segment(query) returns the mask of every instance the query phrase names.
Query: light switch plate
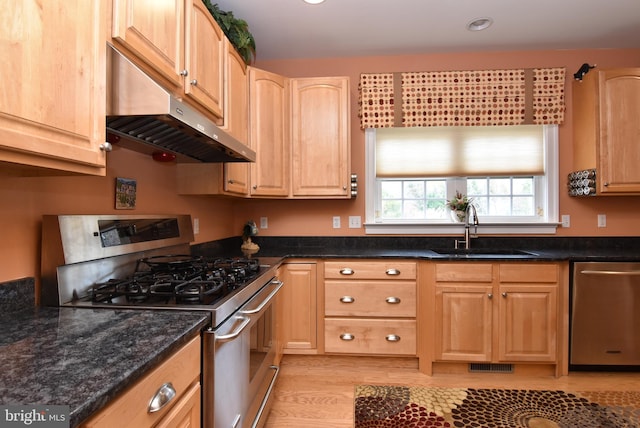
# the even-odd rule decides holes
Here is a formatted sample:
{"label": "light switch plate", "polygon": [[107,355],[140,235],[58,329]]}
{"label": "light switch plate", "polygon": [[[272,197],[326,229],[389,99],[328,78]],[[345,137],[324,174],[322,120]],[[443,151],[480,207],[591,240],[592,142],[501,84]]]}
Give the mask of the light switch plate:
{"label": "light switch plate", "polygon": [[334,229],[338,229],[341,228],[341,221],[340,216],[334,216],[333,219],[333,227]]}
{"label": "light switch plate", "polygon": [[267,229],[268,227],[268,217],[260,217],[260,228],[263,229]]}
{"label": "light switch plate", "polygon": [[361,228],[361,217],[359,216],[349,216],[349,228]]}
{"label": "light switch plate", "polygon": [[599,214],[598,213],[597,220],[598,227],[602,228],[606,227],[606,215],[604,214]]}
{"label": "light switch plate", "polygon": [[570,226],[570,215],[563,215],[561,216],[562,222],[562,227],[565,228],[569,228]]}

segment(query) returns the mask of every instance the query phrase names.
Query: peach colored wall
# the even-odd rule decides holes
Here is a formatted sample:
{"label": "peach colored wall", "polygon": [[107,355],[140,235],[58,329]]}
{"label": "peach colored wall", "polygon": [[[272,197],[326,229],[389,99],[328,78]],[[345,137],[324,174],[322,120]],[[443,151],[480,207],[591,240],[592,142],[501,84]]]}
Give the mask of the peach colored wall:
{"label": "peach colored wall", "polygon": [[[0,282],[30,276],[39,277],[41,220],[42,214],[189,214],[200,219],[200,234],[196,235],[196,241],[201,242],[239,235],[240,231],[234,229],[232,201],[205,197],[178,196],[176,192],[175,165],[158,163],[149,157],[125,149],[115,148],[108,156],[108,172],[106,177],[0,177],[0,224],[4,227],[0,234]],[[115,177],[137,179],[137,201],[135,210],[114,210]]]}
{"label": "peach colored wall", "polygon": [[[571,198],[564,193],[565,177],[572,169],[572,132],[571,95],[572,75],[583,63],[596,64],[601,68],[629,66],[640,67],[640,49],[627,50],[575,50],[500,52],[451,53],[405,56],[345,58],[266,61],[258,61],[255,66],[290,77],[334,76],[343,75],[351,78],[352,171],[360,177],[360,196],[354,201],[285,201],[281,202],[265,201],[252,201],[236,206],[239,221],[249,218],[269,217],[269,229],[259,231],[263,235],[312,236],[316,235],[339,236],[364,235],[364,229],[350,229],[346,227],[349,215],[360,215],[364,220],[364,184],[362,180],[365,171],[364,154],[364,132],[359,128],[358,109],[358,85],[360,73],[382,72],[455,70],[542,67],[566,67],[567,74],[566,95],[567,109],[564,125],[560,126],[560,214],[569,214],[571,218],[571,228],[558,228],[557,236],[640,236],[640,197],[635,196],[591,198]],[[597,214],[607,214],[607,228],[597,228]],[[332,229],[332,218],[340,214],[343,227],[339,229]]]}
{"label": "peach colored wall", "polygon": [[[355,200],[315,201],[239,200],[197,196],[180,196],[176,194],[175,166],[156,163],[148,157],[122,149],[116,149],[108,156],[108,175],[104,177],[2,177],[0,165],[0,223],[4,228],[0,234],[0,282],[30,276],[39,277],[40,221],[42,214],[90,214],[123,212],[114,209],[115,177],[133,178],[138,181],[137,208],[126,213],[142,214],[159,213],[187,213],[200,219],[201,233],[195,237],[197,243],[239,235],[245,220],[268,216],[270,228],[259,231],[263,236],[331,236],[364,235],[363,229],[350,229],[346,227],[349,214],[364,216],[363,182],[360,194]],[[524,67],[566,66],[568,75],[567,96],[568,108],[565,125],[561,126],[561,177],[571,170],[571,99],[570,76],[583,62],[596,63],[599,67],[640,66],[640,50],[594,50],[586,51],[499,52],[495,53],[457,53],[391,57],[339,58],[327,60],[308,60],[260,62],[256,66],[291,77],[345,75],[351,77],[352,127],[352,171],[364,177],[364,133],[359,128],[357,102],[358,75],[363,72],[441,70]],[[560,202],[561,214],[571,214],[571,228],[558,230],[558,236],[639,236],[640,197],[573,199],[562,193]],[[608,215],[608,228],[596,228],[596,216],[600,212]],[[335,214],[342,217],[342,229],[332,229],[332,218]]]}

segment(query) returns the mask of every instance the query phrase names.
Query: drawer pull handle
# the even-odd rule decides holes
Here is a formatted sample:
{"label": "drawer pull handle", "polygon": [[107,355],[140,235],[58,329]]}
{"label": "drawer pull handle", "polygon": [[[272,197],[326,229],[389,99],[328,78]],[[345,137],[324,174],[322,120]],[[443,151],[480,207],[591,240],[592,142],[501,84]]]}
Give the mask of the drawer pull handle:
{"label": "drawer pull handle", "polygon": [[385,299],[388,304],[397,304],[401,303],[401,299],[397,297],[389,297]]}
{"label": "drawer pull handle", "polygon": [[399,342],[401,338],[399,335],[391,334],[386,336],[386,340],[389,342]]}
{"label": "drawer pull handle", "polygon": [[487,296],[490,300],[491,299],[493,298],[493,294],[492,293],[488,293]]}
{"label": "drawer pull handle", "polygon": [[339,273],[342,275],[352,275],[356,272],[353,269],[349,268],[344,268],[339,271]]}
{"label": "drawer pull handle", "polygon": [[346,341],[351,341],[355,339],[355,337],[353,334],[345,333],[340,335],[340,339]]}
{"label": "drawer pull handle", "polygon": [[353,303],[355,300],[356,299],[351,296],[344,296],[340,298],[340,301],[343,303]]}
{"label": "drawer pull handle", "polygon": [[148,407],[148,413],[153,413],[158,411],[165,407],[176,395],[176,392],[172,384],[169,382],[161,386],[151,400]]}
{"label": "drawer pull handle", "polygon": [[397,276],[401,274],[400,270],[393,268],[386,270],[386,274],[392,276]]}

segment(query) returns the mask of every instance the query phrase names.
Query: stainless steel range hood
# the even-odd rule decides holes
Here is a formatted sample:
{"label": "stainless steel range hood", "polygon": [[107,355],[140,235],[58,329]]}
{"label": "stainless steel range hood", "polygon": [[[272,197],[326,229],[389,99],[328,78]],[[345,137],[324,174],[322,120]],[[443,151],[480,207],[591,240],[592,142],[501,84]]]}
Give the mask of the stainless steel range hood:
{"label": "stainless steel range hood", "polygon": [[182,102],[160,86],[113,47],[108,46],[108,83],[106,133],[117,135],[117,145],[143,153],[166,152],[174,154],[178,162],[255,162],[257,153],[222,130],[211,120],[196,110]]}

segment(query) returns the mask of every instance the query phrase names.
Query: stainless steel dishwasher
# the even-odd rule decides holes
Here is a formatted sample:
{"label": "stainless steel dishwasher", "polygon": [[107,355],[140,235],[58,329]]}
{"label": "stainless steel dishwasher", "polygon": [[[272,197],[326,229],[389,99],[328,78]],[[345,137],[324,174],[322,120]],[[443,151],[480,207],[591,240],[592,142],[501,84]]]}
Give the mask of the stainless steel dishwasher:
{"label": "stainless steel dishwasher", "polygon": [[574,262],[573,267],[573,283],[571,299],[571,327],[570,364],[578,369],[582,366],[601,366],[613,368],[617,366],[636,366],[640,369],[640,262]]}

